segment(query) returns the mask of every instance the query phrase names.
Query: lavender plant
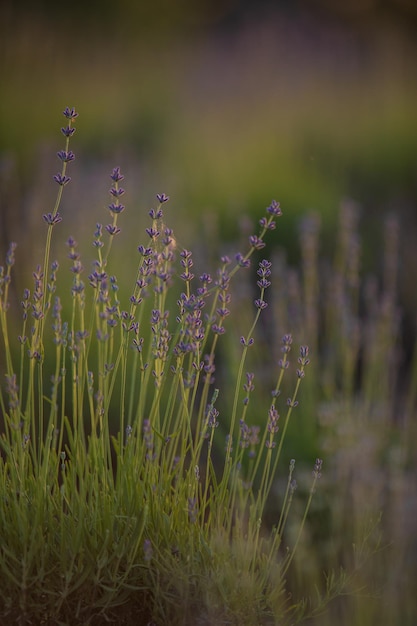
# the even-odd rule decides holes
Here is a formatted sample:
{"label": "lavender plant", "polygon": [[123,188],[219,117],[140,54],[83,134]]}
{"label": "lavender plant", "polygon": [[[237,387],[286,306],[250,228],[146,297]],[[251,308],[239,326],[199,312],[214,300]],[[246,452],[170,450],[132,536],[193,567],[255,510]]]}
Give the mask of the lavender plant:
{"label": "lavender plant", "polygon": [[[111,173],[109,224],[96,224],[93,243],[97,255],[86,285],[81,254],[73,236],[67,239],[67,269],[73,276],[70,295],[60,292],[60,263],[50,260],[52,235],[63,219],[59,211],[63,192],[70,180],[67,170],[75,157],[70,147],[77,111],[66,107],[65,148],[57,153],[62,169],[53,177],[59,188],[53,211],[42,216],[47,227],[43,261],[33,272],[33,286],[24,290],[21,302],[22,326],[17,339],[9,329],[9,316],[17,316],[10,303],[10,289],[16,244],[12,244],[0,274],[0,319],[3,345],[5,384],[0,393],[2,424],[1,448],[0,567],[0,616],[21,623],[101,623],[103,619],[117,623],[194,624],[282,624],[303,619],[310,610],[301,597],[299,606],[290,596],[287,580],[321,472],[322,460],[316,458],[309,493],[292,545],[285,538],[296,490],[294,459],[286,471],[281,459],[287,431],[310,360],[308,346],[300,346],[293,388],[286,402],[280,403],[284,377],[290,377],[291,334],[283,334],[275,384],[261,407],[250,409],[257,378],[248,368],[260,320],[266,308],[272,268],[269,259],[260,260],[257,271],[257,290],[248,332],[235,340],[240,352],[233,390],[216,387],[216,356],[224,334],[233,332],[229,320],[233,280],[265,246],[265,235],[274,228],[282,210],[274,200],[259,223],[259,233],[250,236],[247,251],[232,258],[223,255],[218,272],[194,275],[192,252],[179,246],[173,230],[166,225],[164,210],[169,197],[159,193],[146,230],[147,241],[137,247],[137,267],[130,295],[121,293],[112,269],[111,252],[120,229],[124,178],[118,166]],[[264,522],[265,511],[278,473],[288,472],[276,522],[271,530]],[[330,579],[319,607],[342,589],[344,574]]]}

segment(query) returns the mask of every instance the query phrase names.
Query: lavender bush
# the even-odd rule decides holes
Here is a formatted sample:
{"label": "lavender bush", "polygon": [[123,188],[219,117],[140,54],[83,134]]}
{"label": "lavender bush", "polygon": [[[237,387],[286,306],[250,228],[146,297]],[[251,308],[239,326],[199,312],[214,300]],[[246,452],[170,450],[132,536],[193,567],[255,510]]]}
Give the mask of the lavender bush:
{"label": "lavender bush", "polygon": [[[18,623],[89,624],[104,622],[170,624],[290,624],[321,611],[329,600],[342,592],[348,579],[344,571],[326,578],[323,589],[309,603],[295,587],[292,572],[322,468],[322,459],[316,458],[300,517],[293,513],[296,485],[295,460],[283,467],[283,452],[288,430],[310,360],[308,346],[299,346],[294,369],[289,365],[294,338],[284,330],[273,386],[260,402],[253,394],[258,380],[249,367],[272,278],[271,260],[261,259],[256,267],[256,296],[245,304],[243,318],[250,317],[247,332],[234,338],[230,315],[234,276],[243,274],[265,247],[264,239],[282,212],[274,200],[259,223],[259,232],[249,237],[247,252],[222,257],[218,272],[193,275],[193,254],[179,245],[173,230],[165,224],[164,209],[169,197],[159,193],[146,233],[146,242],[137,247],[137,267],[128,296],[120,292],[116,276],[112,274],[112,249],[120,232],[124,198],[123,175],[118,167],[111,172],[110,224],[96,224],[93,243],[97,255],[87,281],[76,239],[67,239],[69,268],[62,270],[58,261],[51,261],[52,234],[63,218],[59,211],[74,154],[70,148],[77,111],[66,108],[65,147],[57,153],[62,166],[54,178],[59,190],[53,210],[43,216],[47,228],[43,261],[33,271],[33,285],[25,290],[21,299],[22,323],[16,338],[14,330],[18,313],[11,305],[10,293],[16,246],[12,243],[0,276],[0,313],[5,381],[0,396],[2,420],[1,452],[0,565],[0,618]],[[217,354],[227,330],[238,351],[235,368],[227,374],[234,386],[223,389],[216,385]],[[269,526],[264,521],[278,476],[286,472],[276,520]],[[69,269],[73,275],[70,294],[61,293],[58,275]],[[280,395],[286,379],[290,384],[287,400]]]}

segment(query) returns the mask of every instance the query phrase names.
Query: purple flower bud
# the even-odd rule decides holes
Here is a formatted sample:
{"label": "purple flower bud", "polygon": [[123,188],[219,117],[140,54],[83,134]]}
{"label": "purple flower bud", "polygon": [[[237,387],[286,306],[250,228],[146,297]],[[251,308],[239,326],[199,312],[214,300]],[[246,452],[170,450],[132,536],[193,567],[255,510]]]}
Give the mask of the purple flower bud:
{"label": "purple flower bud", "polygon": [[120,214],[125,208],[125,206],[121,204],[111,203],[108,207],[111,213],[114,214]]}
{"label": "purple flower bud", "polygon": [[321,478],[322,462],[323,463],[322,459],[317,458],[315,462],[314,468],[313,471],[313,476],[316,480],[317,479]]}
{"label": "purple flower bud", "polygon": [[209,284],[212,282],[212,279],[210,275],[211,274],[205,273],[201,275],[199,279],[202,283]]}
{"label": "purple flower bud", "polygon": [[75,158],[74,152],[70,151],[60,150],[62,151],[57,152],[57,155],[60,160],[64,162],[69,162],[74,160]]}
{"label": "purple flower bud", "polygon": [[109,234],[109,235],[113,236],[118,234],[122,231],[121,230],[120,228],[110,224],[106,226],[105,229]]}
{"label": "purple flower bud", "polygon": [[263,310],[268,306],[267,302],[261,299],[258,299],[254,301],[256,308]]}
{"label": "purple flower bud", "polygon": [[260,279],[262,280],[257,281],[257,284],[259,288],[264,289],[268,288],[271,284],[271,282],[264,278]]}
{"label": "purple flower bud", "polygon": [[73,285],[71,290],[73,294],[73,295],[80,294],[84,291],[84,284],[81,280],[78,284]]}
{"label": "purple flower bud", "polygon": [[57,174],[53,176],[53,178],[59,185],[64,186],[70,182],[71,178],[63,175],[59,173],[57,173]]}
{"label": "purple flower bud", "polygon": [[117,198],[121,196],[125,193],[125,191],[122,187],[118,188],[112,187],[109,191],[109,192],[112,196]]}
{"label": "purple flower bud", "polygon": [[160,194],[157,194],[156,196],[161,205],[169,200],[169,196],[168,196],[164,193]]}
{"label": "purple flower bud", "polygon": [[[231,299],[231,295],[230,294],[220,293],[218,297],[219,301],[223,304],[227,304],[230,303]],[[219,286],[223,289],[223,291],[228,288],[229,283],[229,279],[228,277],[225,281],[221,281],[223,282],[217,286]],[[217,281],[216,284],[217,285]]]}
{"label": "purple flower bud", "polygon": [[75,133],[76,129],[69,126],[61,128],[61,130],[65,137],[70,137]]}
{"label": "purple flower bud", "polygon": [[149,212],[149,216],[154,220],[163,218],[163,211],[160,209],[156,211],[155,209],[151,209]]}
{"label": "purple flower bud", "polygon": [[293,401],[291,398],[287,398],[287,406],[293,408],[297,407],[298,405],[298,401],[296,400]]}
{"label": "purple flower bud", "polygon": [[53,226],[61,222],[62,218],[58,212],[54,215],[50,214],[52,213],[44,214],[43,217],[44,220],[48,225]]}
{"label": "purple flower bud", "polygon": [[80,261],[75,260],[71,268],[70,269],[73,274],[81,274],[81,273],[83,270],[84,269]]}
{"label": "purple flower bud", "polygon": [[146,232],[151,239],[156,239],[160,234],[158,230],[152,227],[148,228],[146,228]]}
{"label": "purple flower bud", "polygon": [[114,168],[110,177],[115,183],[122,181],[124,178],[120,171],[120,167],[115,167],[117,168]]}
{"label": "purple flower bud", "polygon": [[243,346],[248,347],[253,345],[254,344],[254,340],[253,338],[249,338],[249,340],[246,340],[245,337],[242,336],[240,339],[240,342]]}
{"label": "purple flower bud", "polygon": [[267,221],[269,220],[265,217],[262,217],[259,221],[260,226],[268,230],[275,230],[276,226],[276,225],[275,221]]}
{"label": "purple flower bud", "polygon": [[241,253],[237,253],[235,256],[236,261],[239,266],[240,267],[245,268],[250,267],[251,262],[250,259],[245,259],[243,255]]}
{"label": "purple flower bud", "polygon": [[139,245],[138,248],[138,250],[142,256],[147,257],[149,257],[152,253],[152,248],[150,247],[146,247],[146,249],[143,245]]}
{"label": "purple flower bud", "polygon": [[76,109],[72,108],[66,107],[64,111],[63,110],[63,115],[68,119],[72,121],[73,120],[78,116],[78,113],[74,110]]}
{"label": "purple flower bud", "polygon": [[273,215],[280,216],[282,215],[282,211],[281,210],[280,205],[277,201],[273,200],[272,199],[271,205],[266,209],[268,213],[272,214]]}
{"label": "purple flower bud", "polygon": [[249,240],[251,247],[257,250],[264,248],[266,244],[256,235],[250,235]]}
{"label": "purple flower bud", "polygon": [[271,270],[272,264],[271,262],[265,259],[259,262],[259,268],[257,272],[259,276],[263,276],[267,277],[271,274]]}
{"label": "purple flower bud", "polygon": [[68,257],[69,259],[73,261],[78,261],[80,258],[80,254],[73,249],[69,252]]}

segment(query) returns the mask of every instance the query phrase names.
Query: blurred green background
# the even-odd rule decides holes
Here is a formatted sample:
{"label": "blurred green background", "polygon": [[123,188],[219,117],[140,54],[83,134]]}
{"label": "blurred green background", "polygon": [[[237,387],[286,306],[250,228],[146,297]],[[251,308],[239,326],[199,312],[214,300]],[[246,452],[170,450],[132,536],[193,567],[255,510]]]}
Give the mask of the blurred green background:
{"label": "blurred green background", "polygon": [[106,205],[106,176],[116,164],[128,175],[129,205],[136,213],[153,202],[154,194],[163,191],[173,198],[175,219],[192,216],[191,239],[208,228],[208,219],[216,221],[224,238],[236,232],[236,222],[245,214],[258,216],[273,196],[281,202],[286,217],[280,224],[279,242],[288,242],[289,254],[296,256],[294,220],[312,208],[322,213],[325,238],[331,239],[340,202],[346,196],[362,205],[363,231],[370,244],[383,212],[402,212],[408,233],[415,226],[417,190],[416,51],[417,4],[412,0],[258,0],[182,0],[73,2],[69,5],[46,1],[3,2],[1,10],[0,128],[2,248],[11,238],[20,241],[28,225],[33,238],[32,208],[47,210],[55,191],[50,178],[57,168],[55,153],[61,146],[57,132],[62,123],[61,110],[69,104],[80,112],[73,147],[78,159],[71,171],[74,180],[68,202],[85,216]]}
{"label": "blurred green background", "polygon": [[33,267],[41,261],[45,227],[40,215],[52,209],[57,189],[51,177],[61,167],[55,153],[65,145],[59,131],[65,120],[61,113],[65,106],[74,106],[79,111],[72,146],[77,158],[68,168],[73,182],[66,188],[61,212],[65,220],[54,234],[56,249],[71,233],[83,247],[87,271],[95,254],[90,244],[96,221],[107,223],[109,174],[117,164],[126,176],[126,210],[120,221],[119,249],[134,251],[144,238],[144,228],[156,193],[166,192],[172,198],[166,209],[166,221],[175,231],[179,243],[194,250],[204,263],[216,259],[224,243],[253,231],[246,218],[257,220],[273,197],[281,202],[284,216],[269,241],[284,248],[290,263],[298,263],[300,253],[298,222],[312,210],[320,215],[322,256],[333,252],[340,203],[347,197],[360,206],[363,270],[379,273],[382,263],[383,217],[392,211],[401,217],[400,291],[406,332],[414,332],[416,304],[417,250],[415,244],[417,233],[417,4],[412,0],[183,0],[72,2],[70,7],[49,0],[39,1],[2,2],[0,18],[0,254],[2,259],[10,241],[17,241],[19,268],[15,280],[18,295],[28,283]]}

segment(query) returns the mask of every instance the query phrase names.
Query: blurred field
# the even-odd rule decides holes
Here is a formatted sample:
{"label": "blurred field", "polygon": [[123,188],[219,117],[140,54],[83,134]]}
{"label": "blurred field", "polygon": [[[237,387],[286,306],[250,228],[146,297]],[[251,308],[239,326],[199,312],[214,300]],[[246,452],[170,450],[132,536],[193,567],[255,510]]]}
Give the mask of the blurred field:
{"label": "blurred field", "polygon": [[3,256],[10,240],[16,240],[34,265],[36,242],[44,228],[37,216],[52,201],[57,129],[64,105],[76,106],[80,116],[74,146],[77,154],[72,185],[65,206],[89,238],[96,221],[105,219],[106,188],[102,182],[115,165],[120,165],[129,179],[129,210],[125,224],[134,246],[155,193],[163,191],[172,197],[175,228],[184,245],[212,238],[230,239],[246,215],[257,216],[273,196],[281,202],[285,216],[276,237],[293,262],[300,258],[295,223],[312,208],[322,215],[322,250],[331,249],[339,205],[344,198],[351,198],[361,206],[362,265],[366,271],[380,271],[380,258],[374,244],[376,234],[381,232],[381,218],[390,211],[402,217],[401,297],[409,326],[414,324],[417,297],[414,287],[417,277],[417,262],[414,243],[417,230],[417,128],[415,110],[417,92],[415,31],[417,21],[415,8],[393,1],[384,8],[378,3],[349,3],[349,9],[338,4],[270,2],[191,3],[186,0],[175,10],[163,0],[152,9],[145,3],[125,3],[116,11],[106,2],[65,13],[47,0],[35,10],[26,2],[2,6],[0,134],[0,249]]}
{"label": "blurred field", "polygon": [[[52,177],[56,170],[57,132],[64,106],[75,106],[80,114],[72,146],[77,158],[71,169],[72,182],[64,196],[61,243],[72,233],[87,250],[96,221],[105,221],[110,169],[119,164],[126,176],[126,212],[121,218],[123,250],[136,250],[156,193],[164,192],[172,196],[166,216],[181,244],[192,248],[201,262],[212,261],[229,241],[247,232],[246,216],[256,219],[273,196],[281,202],[284,215],[273,238],[277,248],[286,250],[280,282],[291,302],[291,271],[286,265],[304,261],[304,280],[308,287],[307,260],[298,239],[299,220],[313,209],[321,220],[321,256],[335,255],[340,202],[349,197],[359,204],[363,274],[372,271],[383,280],[383,216],[393,212],[400,220],[398,303],[402,312],[402,325],[385,355],[401,346],[400,375],[404,386],[410,374],[411,350],[415,337],[417,261],[415,242],[417,231],[417,161],[415,9],[390,10],[373,10],[332,14],[316,2],[314,12],[308,4],[262,3],[259,11],[250,3],[228,2],[226,10],[209,11],[209,3],[201,2],[201,12],[185,1],[177,15],[162,1],[160,13],[145,10],[145,3],[125,3],[113,13],[104,2],[101,17],[92,7],[83,15],[81,5],[71,16],[47,3],[35,14],[23,3],[20,11],[3,6],[0,78],[0,248],[2,260],[9,240],[18,241],[17,259],[24,257],[25,267],[16,277],[17,299],[41,256],[44,232],[41,214],[49,210],[55,193]],[[375,582],[372,598],[337,604],[331,619],[358,626],[395,624],[401,607],[401,624],[413,626],[417,615],[412,587],[416,538],[410,520],[415,509],[415,456],[407,440],[414,433],[415,399],[410,393],[408,407],[396,388],[387,398],[383,410],[373,402],[351,402],[331,394],[340,392],[329,359],[326,381],[320,380],[321,370],[310,389],[311,408],[302,422],[313,430],[289,433],[302,455],[311,436],[311,450],[324,445],[334,474],[327,487],[348,494],[343,508],[333,512],[331,502],[319,502],[310,540],[323,546],[324,562],[342,555],[342,535],[358,531],[365,502],[387,506],[383,529],[392,546],[365,569],[363,583]],[[286,320],[298,341],[310,341],[308,317],[300,325],[286,312]],[[409,419],[405,429],[394,430],[396,441],[387,442],[394,418],[403,419]],[[324,425],[319,438],[311,422],[317,419],[316,408]],[[121,272],[131,257],[119,257],[114,273]],[[275,323],[284,324],[278,302]],[[318,327],[312,333],[318,344],[323,340]],[[306,540],[306,560],[315,558]],[[343,356],[347,339],[335,348]],[[325,540],[322,536],[330,527],[335,535]],[[338,343],[326,335],[329,348]],[[407,505],[407,488],[413,493]]]}
{"label": "blurred field", "polygon": [[269,195],[278,196],[290,218],[314,207],[325,216],[324,224],[331,233],[340,199],[347,196],[362,204],[367,215],[379,216],[384,210],[412,211],[417,197],[415,104],[417,92],[415,69],[416,52],[411,31],[389,16],[359,13],[350,20],[318,11],[309,11],[307,3],[292,11],[284,2],[277,11],[261,2],[262,11],[243,7],[234,20],[208,15],[206,3],[202,2],[200,14],[185,2],[170,30],[154,13],[146,18],[127,4],[110,17],[103,4],[102,19],[89,13],[76,15],[5,11],[2,63],[1,142],[3,179],[16,167],[20,183],[32,184],[46,146],[53,155],[52,133],[61,108],[71,102],[81,112],[78,148],[86,164],[106,159],[134,169],[140,201],[145,202],[162,186],[192,218],[213,210],[229,223],[242,213],[258,211]]}

